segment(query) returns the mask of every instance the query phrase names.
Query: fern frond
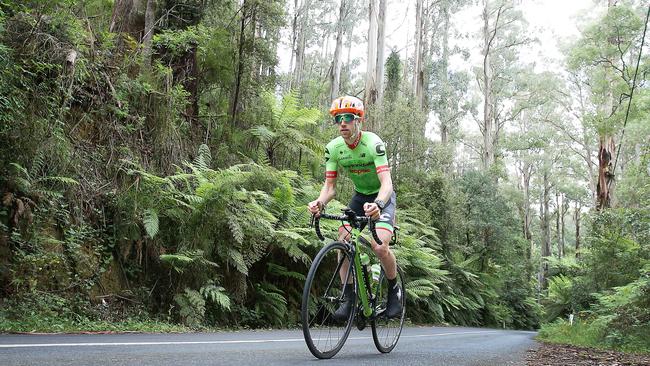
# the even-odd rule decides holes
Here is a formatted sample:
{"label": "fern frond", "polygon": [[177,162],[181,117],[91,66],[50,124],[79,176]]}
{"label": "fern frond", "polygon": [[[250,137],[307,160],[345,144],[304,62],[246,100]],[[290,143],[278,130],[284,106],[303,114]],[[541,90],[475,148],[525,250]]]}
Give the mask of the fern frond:
{"label": "fern frond", "polygon": [[305,281],[306,277],[304,274],[298,272],[292,271],[283,266],[270,262],[266,264],[270,274],[275,275],[280,277],[284,277],[296,279],[300,281]]}
{"label": "fern frond", "polygon": [[229,260],[239,272],[245,275],[248,275],[248,269],[242,253],[236,249],[231,247],[228,251]]}
{"label": "fern frond", "polygon": [[54,176],[52,177],[46,177],[36,180],[36,182],[46,182],[51,181],[64,184],[65,185],[79,185],[79,182],[74,179],[68,177]]}
{"label": "fern frond", "polygon": [[144,226],[146,231],[150,238],[154,238],[157,233],[158,233],[159,229],[159,219],[157,211],[154,209],[147,209],[144,214],[143,221]]}
{"label": "fern frond", "polygon": [[216,286],[211,280],[210,283],[201,287],[200,292],[206,300],[210,300],[222,308],[226,310],[230,311],[231,302],[230,297],[226,294],[225,289],[221,286]]}

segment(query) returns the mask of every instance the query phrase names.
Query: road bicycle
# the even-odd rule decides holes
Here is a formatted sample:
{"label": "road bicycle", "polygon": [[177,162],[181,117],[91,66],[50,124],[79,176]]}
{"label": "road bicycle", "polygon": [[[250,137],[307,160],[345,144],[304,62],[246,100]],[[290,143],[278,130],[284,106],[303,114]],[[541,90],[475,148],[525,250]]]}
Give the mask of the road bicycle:
{"label": "road bicycle", "polygon": [[[303,333],[308,348],[315,357],[322,359],[331,358],[340,351],[348,337],[355,319],[358,330],[363,330],[369,322],[371,327],[374,344],[381,353],[391,352],[398,342],[403,326],[406,310],[406,299],[404,285],[404,275],[401,268],[397,267],[397,282],[401,290],[402,312],[398,317],[388,318],[385,314],[388,295],[388,281],[379,263],[373,263],[370,257],[377,262],[376,256],[367,254],[371,247],[369,240],[364,237],[361,231],[367,225],[376,243],[381,243],[375,229],[373,220],[366,216],[357,216],[351,209],[345,208],[342,215],[334,215],[321,213],[320,217],[312,216],[312,224],[320,240],[324,241],[319,222],[321,218],[336,220],[349,224],[350,241],[335,241],[322,248],[313,261],[307,276],[303,292],[301,312]],[[346,299],[344,294],[346,286],[354,286],[354,305],[347,319],[341,321],[334,318],[333,313]],[[390,244],[397,244],[397,226]]]}

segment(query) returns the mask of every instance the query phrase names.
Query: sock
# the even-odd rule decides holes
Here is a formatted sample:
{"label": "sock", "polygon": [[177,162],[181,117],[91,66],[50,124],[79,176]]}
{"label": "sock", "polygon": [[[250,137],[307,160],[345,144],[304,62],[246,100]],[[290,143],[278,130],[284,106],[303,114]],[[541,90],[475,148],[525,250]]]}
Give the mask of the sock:
{"label": "sock", "polygon": [[393,278],[395,279],[390,280],[392,279],[387,279],[388,281],[389,288],[392,289],[396,287],[397,283],[397,278]]}

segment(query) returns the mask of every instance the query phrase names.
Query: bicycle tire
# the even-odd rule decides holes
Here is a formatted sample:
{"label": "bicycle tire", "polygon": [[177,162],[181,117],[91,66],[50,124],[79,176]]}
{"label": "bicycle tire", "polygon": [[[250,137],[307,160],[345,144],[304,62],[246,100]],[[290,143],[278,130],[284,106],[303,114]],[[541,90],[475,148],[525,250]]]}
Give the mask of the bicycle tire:
{"label": "bicycle tire", "polygon": [[[319,359],[328,359],[337,354],[343,346],[349,335],[354,320],[357,304],[356,287],[353,259],[346,244],[339,242],[333,242],[321,249],[313,261],[306,279],[302,297],[301,316],[303,333],[307,345],[311,353]],[[343,258],[347,258],[349,266],[345,273],[353,279],[352,285],[355,290],[353,309],[344,324],[333,319],[332,314],[342,301],[341,289],[342,283],[338,270],[343,263]],[[339,257],[338,252],[344,254]]]}
{"label": "bicycle tire", "polygon": [[377,349],[382,353],[388,353],[392,351],[396,345],[402,332],[406,311],[406,293],[404,285],[404,275],[402,269],[398,266],[397,268],[398,280],[402,293],[401,299],[402,303],[402,312],[399,318],[388,319],[381,314],[386,307],[388,283],[383,267],[379,277],[379,283],[375,292],[374,302],[375,314],[371,323],[372,334],[374,343]]}

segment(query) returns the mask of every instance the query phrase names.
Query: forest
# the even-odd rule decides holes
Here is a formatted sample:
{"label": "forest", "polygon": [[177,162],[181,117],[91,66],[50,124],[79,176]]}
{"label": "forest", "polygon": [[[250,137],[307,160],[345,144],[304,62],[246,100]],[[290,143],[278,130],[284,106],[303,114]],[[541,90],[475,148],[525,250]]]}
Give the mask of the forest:
{"label": "forest", "polygon": [[[527,1],[501,0],[321,0],[0,0],[0,332],[27,331],[273,328],[299,327],[302,288],[312,259],[323,245],[311,227],[307,203],[316,198],[325,178],[324,145],[339,134],[327,112],[332,99],[345,94],[363,98],[367,111],[362,129],[375,132],[385,143],[398,204],[400,244],[393,249],[406,275],[408,320],[414,324],[439,324],[539,330],[542,339],[650,353],[650,36],[646,36],[650,6],[642,0],[592,0],[572,21],[577,24],[575,36],[556,35],[558,58],[531,51],[540,49],[542,32],[528,21]],[[332,213],[348,204],[354,188],[349,178],[340,174],[337,201],[328,205]],[[323,223],[328,241],[335,239],[337,223]]]}

